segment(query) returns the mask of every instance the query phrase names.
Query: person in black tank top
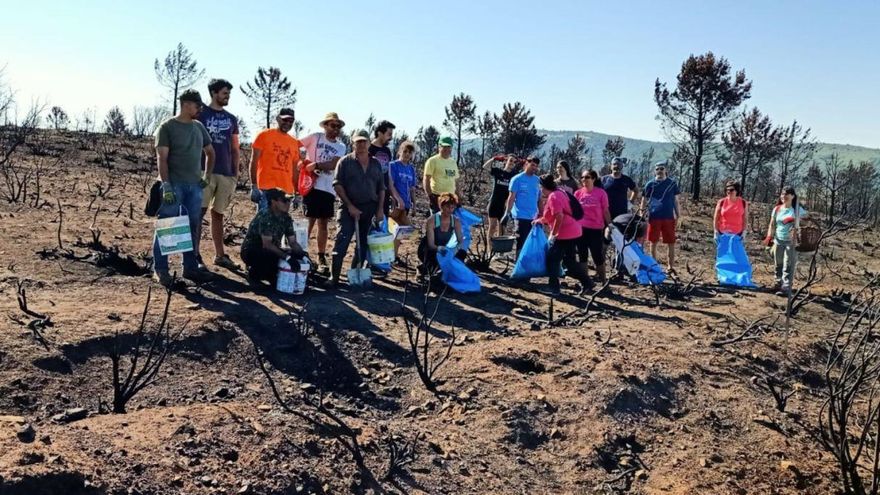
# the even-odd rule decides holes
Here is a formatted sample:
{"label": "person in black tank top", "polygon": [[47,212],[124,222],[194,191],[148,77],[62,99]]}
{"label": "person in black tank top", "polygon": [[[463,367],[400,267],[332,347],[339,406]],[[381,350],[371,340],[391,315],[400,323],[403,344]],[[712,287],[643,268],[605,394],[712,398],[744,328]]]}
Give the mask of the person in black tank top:
{"label": "person in black tank top", "polygon": [[[460,223],[453,214],[458,204],[457,198],[453,194],[443,193],[438,198],[439,211],[427,218],[424,225],[426,234],[420,242],[417,252],[420,261],[419,272],[424,275],[433,273],[438,267],[436,254],[447,249],[447,245],[454,236],[459,242],[462,238],[462,232]],[[455,256],[463,260],[466,254],[464,250],[457,250]]]}

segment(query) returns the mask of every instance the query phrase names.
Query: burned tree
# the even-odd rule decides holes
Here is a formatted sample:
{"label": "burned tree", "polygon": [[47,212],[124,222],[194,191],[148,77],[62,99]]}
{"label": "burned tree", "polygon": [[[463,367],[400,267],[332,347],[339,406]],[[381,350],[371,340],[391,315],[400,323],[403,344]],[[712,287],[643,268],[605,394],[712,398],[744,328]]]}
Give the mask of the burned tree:
{"label": "burned tree", "polygon": [[856,495],[880,493],[880,337],[877,332],[880,322],[880,304],[875,293],[869,294],[865,287],[857,298],[860,302],[850,308],[843,322],[839,325],[828,346],[828,357],[825,370],[825,401],[820,412],[820,438],[823,445],[834,457],[841,476],[840,482],[843,493]]}
{"label": "burned tree", "polygon": [[[147,320],[152,294],[152,286],[148,292],[139,326],[134,335],[120,335],[117,329],[108,352],[112,368],[112,385],[113,391],[112,412],[121,414],[126,412],[126,405],[135,395],[155,381],[158,373],[169,353],[186,328],[186,322],[175,333],[167,322],[172,292],[167,290],[163,312],[158,326],[152,333],[147,330]],[[122,360],[127,356],[127,370]]]}
{"label": "burned tree", "polygon": [[435,379],[436,372],[450,357],[455,341],[455,326],[451,327],[451,336],[442,344],[442,348],[437,349],[439,341],[435,336],[434,321],[440,306],[445,296],[446,286],[435,299],[432,309],[430,304],[431,290],[431,283],[426,284],[424,296],[418,318],[414,317],[406,304],[409,291],[408,279],[405,283],[403,299],[401,305],[410,350],[419,378],[428,390],[435,394],[439,394],[438,385]]}
{"label": "burned tree", "polygon": [[204,76],[205,70],[199,68],[197,62],[191,53],[182,43],[178,43],[175,49],[169,52],[161,63],[157,57],[154,62],[154,69],[157,79],[161,85],[172,92],[172,114],[177,114],[178,96],[182,91],[189,88]]}

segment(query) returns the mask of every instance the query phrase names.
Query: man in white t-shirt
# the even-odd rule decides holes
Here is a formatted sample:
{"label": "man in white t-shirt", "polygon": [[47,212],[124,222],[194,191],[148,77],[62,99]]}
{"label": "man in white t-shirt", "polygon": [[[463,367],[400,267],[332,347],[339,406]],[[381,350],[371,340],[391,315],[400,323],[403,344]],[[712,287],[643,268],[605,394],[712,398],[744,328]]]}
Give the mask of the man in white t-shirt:
{"label": "man in white t-shirt", "polygon": [[329,112],[319,124],[325,131],[311,134],[300,140],[306,150],[308,159],[311,163],[306,167],[308,171],[318,174],[313,188],[304,198],[303,203],[305,215],[308,219],[308,235],[311,239],[314,226],[317,225],[318,271],[324,273],[329,273],[329,266],[326,259],[326,249],[328,234],[327,227],[328,221],[334,214],[334,206],[336,195],[333,185],[334,176],[337,163],[341,157],[345,155],[346,146],[339,138],[340,133],[345,124],[338,116],[337,112]]}

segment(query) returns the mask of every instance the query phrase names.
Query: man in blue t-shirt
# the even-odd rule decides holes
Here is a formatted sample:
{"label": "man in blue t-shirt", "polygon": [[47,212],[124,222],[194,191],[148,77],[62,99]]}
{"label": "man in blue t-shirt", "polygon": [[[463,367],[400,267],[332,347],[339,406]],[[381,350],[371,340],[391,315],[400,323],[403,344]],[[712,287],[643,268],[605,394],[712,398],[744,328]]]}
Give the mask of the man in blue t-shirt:
{"label": "man in blue t-shirt", "polygon": [[677,182],[667,176],[667,161],[655,163],[655,179],[648,182],[645,186],[640,209],[643,217],[647,211],[648,225],[647,239],[651,242],[651,256],[657,260],[657,246],[662,239],[663,244],[667,244],[668,254],[667,266],[670,274],[674,273],[676,230],[681,219],[679,197],[680,191]]}
{"label": "man in blue t-shirt", "polygon": [[616,157],[612,159],[610,166],[612,173],[602,177],[601,182],[602,189],[604,189],[608,197],[609,209],[611,218],[628,213],[630,201],[634,202],[637,198],[639,190],[635,182],[629,176],[622,174],[622,167],[626,162],[626,158]]}
{"label": "man in blue t-shirt", "polygon": [[[201,109],[198,119],[207,129],[211,137],[216,157],[212,173],[208,178],[208,185],[204,190],[201,214],[203,218],[209,208],[211,212],[211,235],[215,250],[214,264],[232,270],[241,269],[224,251],[223,217],[231,203],[236,186],[239,169],[239,132],[237,118],[223,108],[228,105],[232,84],[224,79],[212,79],[208,86],[211,99],[210,105]],[[194,237],[199,240],[201,236],[201,221],[198,230]],[[199,265],[205,264],[199,259]]]}
{"label": "man in blue t-shirt", "polygon": [[536,174],[539,164],[538,158],[531,156],[526,159],[524,171],[514,176],[509,182],[509,194],[507,199],[506,210],[501,222],[503,231],[508,220],[512,218],[516,220],[517,226],[516,253],[517,257],[532,227],[532,222],[538,215],[538,204],[540,197],[540,179]]}

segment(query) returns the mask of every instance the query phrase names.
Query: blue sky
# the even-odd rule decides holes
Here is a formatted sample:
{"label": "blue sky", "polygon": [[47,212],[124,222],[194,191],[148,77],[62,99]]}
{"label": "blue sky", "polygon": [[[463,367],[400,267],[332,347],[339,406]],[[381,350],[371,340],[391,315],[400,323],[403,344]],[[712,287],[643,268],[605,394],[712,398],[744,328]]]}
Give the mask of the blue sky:
{"label": "blue sky", "polygon": [[[672,82],[686,56],[711,50],[727,58],[735,69],[743,68],[754,84],[750,105],[756,105],[781,124],[797,119],[824,141],[879,147],[880,69],[878,62],[880,4],[879,0],[815,1],[646,1],[598,2],[582,0],[409,2],[401,0],[377,2],[209,2],[49,1],[31,0],[6,9],[0,26],[0,66],[5,65],[5,80],[15,88],[21,101],[39,100],[65,108],[72,116],[93,107],[101,117],[112,104],[129,113],[133,105],[153,105],[167,98],[153,76],[153,59],[163,56],[180,41],[192,50],[209,77],[225,77],[237,86],[252,78],[258,66],[277,65],[294,83],[298,91],[297,114],[307,128],[315,129],[324,112],[337,111],[350,127],[362,123],[371,112],[412,133],[421,125],[442,123],[444,106],[460,91],[473,95],[479,110],[498,111],[504,102],[521,101],[532,110],[539,128],[589,130],[646,139],[662,139],[652,98],[654,78]],[[256,116],[237,89],[228,108],[254,124]],[[196,87],[206,95],[205,80]]]}

